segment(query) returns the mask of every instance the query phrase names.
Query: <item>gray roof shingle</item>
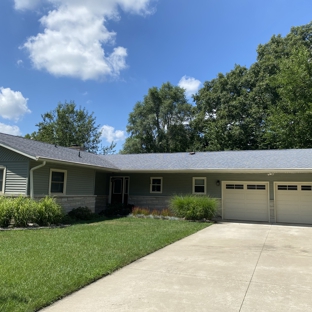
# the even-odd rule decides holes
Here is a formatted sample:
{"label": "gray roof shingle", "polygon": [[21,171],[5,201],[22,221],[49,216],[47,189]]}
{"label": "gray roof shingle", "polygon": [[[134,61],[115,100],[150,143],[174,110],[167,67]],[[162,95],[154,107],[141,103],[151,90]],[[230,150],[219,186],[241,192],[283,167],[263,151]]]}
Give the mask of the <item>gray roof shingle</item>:
{"label": "gray roof shingle", "polygon": [[81,151],[79,157],[79,152],[76,150],[64,147],[54,145],[33,140],[26,139],[22,137],[16,136],[0,133],[0,145],[10,148],[26,155],[31,158],[38,159],[43,159],[55,161],[59,161],[69,163],[74,163],[79,165],[92,166],[111,169],[118,169],[106,159],[94,154],[86,152]]}
{"label": "gray roof shingle", "polygon": [[110,155],[97,155],[86,152],[80,152],[80,158],[78,151],[72,149],[31,140],[16,136],[0,133],[0,145],[7,147],[25,154],[34,159],[45,159],[53,161],[59,161],[81,165],[92,166],[114,170],[129,171],[167,171],[208,170],[268,170],[312,170],[312,149],[267,150],[239,151],[199,152],[194,154],[188,153],[136,154],[124,155],[120,154]]}
{"label": "gray roof shingle", "polygon": [[287,150],[263,150],[241,151],[198,152],[194,154],[186,153],[160,154],[153,154],[111,155],[105,156],[108,160],[121,170],[201,170],[199,169],[208,170],[277,170],[312,169],[312,149],[291,149]]}

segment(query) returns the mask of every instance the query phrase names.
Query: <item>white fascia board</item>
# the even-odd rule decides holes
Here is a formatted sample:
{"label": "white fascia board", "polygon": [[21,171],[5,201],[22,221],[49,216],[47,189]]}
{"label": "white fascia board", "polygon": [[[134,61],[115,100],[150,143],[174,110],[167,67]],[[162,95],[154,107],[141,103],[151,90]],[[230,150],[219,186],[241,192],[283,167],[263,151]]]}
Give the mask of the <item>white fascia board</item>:
{"label": "white fascia board", "polygon": [[37,157],[24,153],[9,146],[5,145],[1,143],[0,142],[0,146],[14,152],[26,157],[37,161],[38,160]]}

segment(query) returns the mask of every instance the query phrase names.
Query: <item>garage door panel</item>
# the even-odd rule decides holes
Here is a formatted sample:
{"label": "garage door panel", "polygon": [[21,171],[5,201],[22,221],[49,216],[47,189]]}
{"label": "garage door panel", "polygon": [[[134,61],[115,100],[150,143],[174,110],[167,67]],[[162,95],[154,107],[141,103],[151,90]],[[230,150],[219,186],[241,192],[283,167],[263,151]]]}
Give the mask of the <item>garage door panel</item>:
{"label": "garage door panel", "polygon": [[223,189],[223,218],[226,219],[238,220],[259,221],[268,221],[268,183],[235,182],[224,182]]}
{"label": "garage door panel", "polygon": [[[295,223],[312,224],[312,188],[310,182],[290,182],[288,183],[276,183],[275,188],[275,200],[277,216],[276,221],[278,222]],[[292,185],[297,187],[297,190],[293,191],[286,187]]]}

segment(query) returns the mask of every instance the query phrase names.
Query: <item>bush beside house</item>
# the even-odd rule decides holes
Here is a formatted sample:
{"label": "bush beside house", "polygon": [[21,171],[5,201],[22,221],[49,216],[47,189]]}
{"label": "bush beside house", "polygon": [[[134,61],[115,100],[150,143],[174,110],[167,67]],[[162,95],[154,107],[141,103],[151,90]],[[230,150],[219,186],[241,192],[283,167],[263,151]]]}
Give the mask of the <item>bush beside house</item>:
{"label": "bush beside house", "polygon": [[182,196],[175,195],[170,201],[170,208],[174,213],[178,217],[184,218],[187,220],[197,220],[210,219],[214,217],[217,211],[218,205],[217,200],[208,196],[194,195],[188,195]]}
{"label": "bush beside house", "polygon": [[29,225],[29,223],[35,223],[40,226],[44,226],[52,224],[57,224],[61,222],[64,215],[62,209],[60,205],[56,203],[55,199],[50,197],[46,197],[40,200],[41,201],[36,201],[26,197],[21,196],[16,198],[8,197],[0,197],[0,227],[7,227],[11,224],[17,227],[25,227]]}

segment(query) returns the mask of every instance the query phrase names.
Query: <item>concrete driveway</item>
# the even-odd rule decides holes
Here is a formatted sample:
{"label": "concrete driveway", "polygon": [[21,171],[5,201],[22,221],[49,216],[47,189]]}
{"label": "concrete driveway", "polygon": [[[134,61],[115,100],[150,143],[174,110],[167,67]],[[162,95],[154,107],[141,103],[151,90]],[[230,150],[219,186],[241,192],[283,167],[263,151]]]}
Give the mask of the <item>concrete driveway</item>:
{"label": "concrete driveway", "polygon": [[43,310],[47,312],[76,311],[180,311],[241,311],[245,312],[256,311],[312,311],[312,227],[289,226],[262,224],[232,223],[218,223],[167,247],[143,258],[67,297]]}

